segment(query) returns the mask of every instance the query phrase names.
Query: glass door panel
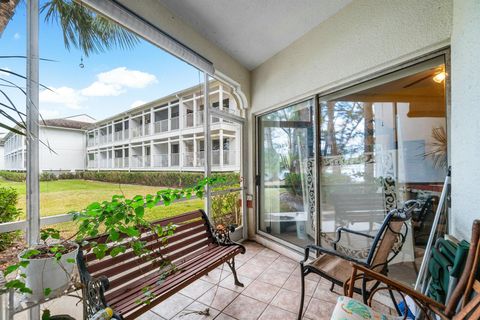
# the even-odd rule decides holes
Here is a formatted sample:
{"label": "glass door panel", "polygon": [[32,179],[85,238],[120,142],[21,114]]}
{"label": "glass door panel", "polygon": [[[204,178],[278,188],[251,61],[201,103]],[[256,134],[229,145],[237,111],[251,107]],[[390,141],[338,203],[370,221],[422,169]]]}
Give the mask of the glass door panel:
{"label": "glass door panel", "polygon": [[[353,88],[326,99],[320,98],[320,161],[321,205],[320,220],[321,226],[320,243],[328,247],[335,238],[335,230],[340,226],[366,233],[375,234],[387,213],[409,199],[418,199],[426,211],[420,216],[415,216],[409,232],[407,241],[397,262],[410,262],[421,261],[423,247],[429,234],[434,212],[447,170],[447,144],[444,63],[433,64],[431,61],[402,71],[402,75],[394,74],[385,79],[376,79],[376,84],[357,91]],[[341,246],[350,252],[369,248],[369,241],[347,237],[342,239]],[[411,276],[416,275],[412,269]]]}
{"label": "glass door panel", "polygon": [[316,203],[315,178],[316,174],[315,165],[315,141],[314,100],[308,100],[259,117],[258,122],[259,133],[258,137],[259,155],[258,177],[259,213],[259,230],[299,246],[304,246],[315,241]]}

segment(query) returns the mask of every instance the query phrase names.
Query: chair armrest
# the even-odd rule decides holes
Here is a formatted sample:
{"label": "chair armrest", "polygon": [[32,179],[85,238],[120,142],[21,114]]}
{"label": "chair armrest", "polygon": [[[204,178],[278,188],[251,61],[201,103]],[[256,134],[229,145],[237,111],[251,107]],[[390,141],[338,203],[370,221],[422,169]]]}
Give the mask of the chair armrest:
{"label": "chair armrest", "polygon": [[333,242],[332,240],[332,244],[336,250],[336,245],[341,239],[342,232],[350,233],[353,234],[365,237],[372,239],[376,238],[375,237],[371,235],[357,231],[353,230],[344,227],[340,227],[336,229],[337,236],[336,238]]}
{"label": "chair armrest", "polygon": [[[358,264],[352,264],[353,268],[351,277],[344,287],[345,295],[352,297],[353,295],[353,286],[351,286],[352,281],[353,283],[361,276],[366,278],[369,280],[374,280],[382,283],[390,290],[399,292],[402,296],[406,295],[410,296],[423,311],[432,311],[443,319],[448,319],[443,312],[446,306],[421,293],[412,289],[404,284],[390,278],[384,275]],[[373,291],[369,298],[369,305],[371,305],[372,298],[376,292],[383,288],[379,287]],[[361,275],[357,275],[357,271],[360,271]]]}
{"label": "chair armrest", "polygon": [[330,255],[332,255],[351,262],[368,267],[367,263],[358,259],[353,258],[345,255],[334,250],[332,250],[316,245],[307,245],[305,249],[304,259],[300,262],[302,265],[308,260],[309,256],[310,250],[313,250],[319,253]]}

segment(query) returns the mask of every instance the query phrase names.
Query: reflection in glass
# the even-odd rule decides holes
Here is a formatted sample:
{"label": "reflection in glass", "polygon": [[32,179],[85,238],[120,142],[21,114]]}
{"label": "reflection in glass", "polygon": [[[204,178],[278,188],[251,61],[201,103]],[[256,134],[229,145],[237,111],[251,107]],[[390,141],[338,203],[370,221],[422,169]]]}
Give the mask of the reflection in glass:
{"label": "reflection in glass", "polygon": [[[435,75],[444,71],[444,64],[430,66],[416,69],[408,76],[361,91],[350,93],[332,100],[320,101],[320,142],[321,216],[321,244],[328,247],[335,238],[335,230],[341,226],[367,233],[375,234],[387,213],[408,199],[418,199],[424,206],[425,214],[415,217],[409,231],[409,236],[398,261],[409,262],[421,261],[423,247],[430,231],[431,222],[446,173],[447,165],[447,147],[444,82],[435,82]],[[360,250],[370,246],[354,237],[345,237],[341,244],[349,250]]]}
{"label": "reflection in glass", "polygon": [[260,206],[259,225],[261,230],[287,241],[302,246],[315,241],[315,186],[314,117],[313,101],[309,100],[259,117],[259,184]]}

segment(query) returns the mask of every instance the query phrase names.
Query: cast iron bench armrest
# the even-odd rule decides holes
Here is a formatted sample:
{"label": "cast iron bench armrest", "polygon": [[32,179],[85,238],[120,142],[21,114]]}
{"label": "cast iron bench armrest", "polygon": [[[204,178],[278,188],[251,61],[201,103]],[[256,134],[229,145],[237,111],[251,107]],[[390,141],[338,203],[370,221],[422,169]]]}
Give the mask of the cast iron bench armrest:
{"label": "cast iron bench armrest", "polygon": [[217,243],[221,246],[234,246],[232,245],[240,246],[242,249],[242,253],[245,253],[246,251],[245,247],[239,243],[236,242],[232,240],[231,241],[230,234],[234,232],[237,226],[238,225],[232,224],[231,224],[227,227],[220,225],[216,226],[215,228],[211,227],[212,233],[212,234],[215,238],[216,243]]}
{"label": "cast iron bench armrest", "polygon": [[359,264],[364,266],[369,267],[369,266],[366,262],[350,257],[347,256],[334,250],[327,249],[323,247],[316,245],[307,245],[305,249],[304,260],[300,262],[302,265],[307,261],[309,257],[310,249],[323,254],[332,255],[343,259],[351,262]]}

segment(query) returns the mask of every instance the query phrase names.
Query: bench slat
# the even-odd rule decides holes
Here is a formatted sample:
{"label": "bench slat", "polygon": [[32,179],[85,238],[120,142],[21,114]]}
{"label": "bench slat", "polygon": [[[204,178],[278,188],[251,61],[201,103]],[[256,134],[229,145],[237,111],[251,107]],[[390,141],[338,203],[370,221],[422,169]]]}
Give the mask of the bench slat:
{"label": "bench slat", "polygon": [[[126,295],[121,299],[121,303],[117,304],[113,303],[114,310],[118,310],[129,318],[128,314],[138,308],[140,309],[150,309],[156,301],[159,303],[164,300],[169,293],[172,293],[170,295],[187,286],[200,277],[206,272],[212,270],[235,254],[237,248],[221,247],[220,250],[216,250],[209,255],[205,260],[197,260],[197,264],[188,266],[187,271],[179,274],[168,283],[163,283],[159,286],[156,282],[156,279],[151,279],[150,290],[157,297],[149,306],[139,305],[136,301],[138,298],[138,294],[144,286],[137,290],[130,291],[129,299]],[[219,251],[226,251],[221,256]]]}
{"label": "bench slat", "polygon": [[[89,261],[89,265],[88,269],[90,273],[94,273],[102,270],[107,269],[118,263],[122,261],[126,261],[134,257],[138,257],[132,249],[128,249],[126,252],[115,257],[106,256],[103,260],[94,260],[95,264]],[[179,233],[175,232],[173,236],[168,237],[168,242],[167,247],[172,246],[178,242],[180,242],[188,236],[192,236],[196,234],[202,234],[205,236],[207,235],[206,230],[207,227],[202,223],[199,225],[197,221],[196,223],[190,223],[188,227],[177,230],[183,231]],[[164,245],[162,243],[152,239],[153,240],[146,244],[145,249],[151,250],[155,250]],[[155,234],[152,238],[156,238]]]}

